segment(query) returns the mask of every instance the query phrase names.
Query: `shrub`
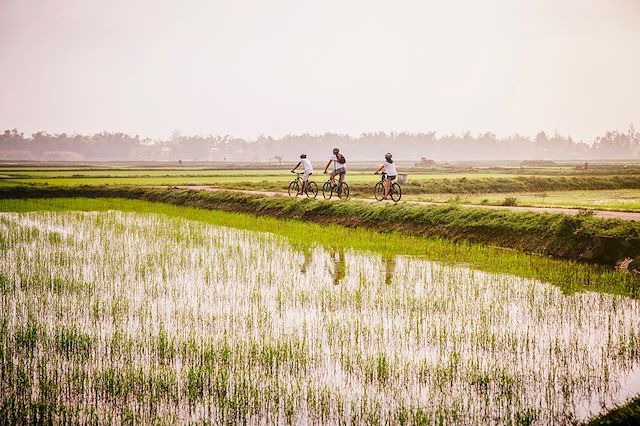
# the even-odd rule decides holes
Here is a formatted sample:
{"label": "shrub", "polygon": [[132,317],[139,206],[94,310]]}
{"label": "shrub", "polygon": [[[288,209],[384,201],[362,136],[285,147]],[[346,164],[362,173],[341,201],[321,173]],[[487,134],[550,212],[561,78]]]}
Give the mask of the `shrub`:
{"label": "shrub", "polygon": [[507,196],[502,203],[503,206],[517,206],[517,198],[513,196]]}

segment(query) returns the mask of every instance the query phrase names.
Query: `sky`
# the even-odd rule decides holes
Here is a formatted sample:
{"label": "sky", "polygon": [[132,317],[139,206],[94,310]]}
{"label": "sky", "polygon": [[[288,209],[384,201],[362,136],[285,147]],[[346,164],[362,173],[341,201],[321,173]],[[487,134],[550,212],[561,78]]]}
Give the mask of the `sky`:
{"label": "sky", "polygon": [[609,129],[625,131],[633,123],[640,128],[640,0],[483,0],[422,1],[276,0],[263,1],[171,0],[0,0],[0,129],[17,128],[27,134],[38,131],[90,134],[107,130],[154,138],[167,138],[176,130],[186,135],[231,135],[250,139],[263,135],[337,132],[357,136],[364,132],[383,131],[436,132],[440,134],[493,132],[500,136],[519,134],[533,137],[539,130],[558,133],[589,142]]}

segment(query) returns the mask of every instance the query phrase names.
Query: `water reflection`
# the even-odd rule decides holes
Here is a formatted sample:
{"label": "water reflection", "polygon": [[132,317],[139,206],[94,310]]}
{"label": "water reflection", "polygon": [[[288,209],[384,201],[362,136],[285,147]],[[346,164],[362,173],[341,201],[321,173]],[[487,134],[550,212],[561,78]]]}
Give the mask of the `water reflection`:
{"label": "water reflection", "polygon": [[[444,264],[408,256],[387,256],[355,250],[293,247],[287,238],[153,215],[119,213],[40,213],[0,213],[0,240],[7,242],[0,271],[0,320],[10,338],[0,340],[0,353],[14,353],[13,357],[0,358],[0,367],[31,371],[34,365],[47,366],[29,382],[19,381],[18,374],[0,376],[0,385],[14,401],[23,401],[25,395],[40,395],[85,409],[95,407],[118,424],[126,422],[121,412],[133,413],[144,423],[158,423],[171,418],[176,423],[320,423],[397,423],[421,416],[451,424],[513,423],[520,418],[539,424],[572,423],[640,391],[640,301],[618,296],[588,292],[567,295],[549,284],[512,275],[486,273],[458,265]],[[51,232],[73,236],[61,242],[49,236]],[[44,395],[53,382],[61,394]],[[141,389],[134,400],[125,389]],[[71,372],[45,377],[48,372]]]}
{"label": "water reflection", "polygon": [[340,249],[335,251],[330,255],[334,263],[332,276],[334,285],[337,285],[341,283],[345,277],[346,272],[346,268],[345,257],[344,249]]}
{"label": "water reflection", "polygon": [[395,272],[397,260],[396,262],[396,256],[385,256],[384,258],[385,270],[385,284],[389,285],[391,284],[393,280],[393,276]]}
{"label": "water reflection", "polygon": [[312,251],[310,247],[306,247],[302,250],[304,258],[300,271],[303,273],[307,273],[308,268],[312,261],[313,260],[313,256]]}

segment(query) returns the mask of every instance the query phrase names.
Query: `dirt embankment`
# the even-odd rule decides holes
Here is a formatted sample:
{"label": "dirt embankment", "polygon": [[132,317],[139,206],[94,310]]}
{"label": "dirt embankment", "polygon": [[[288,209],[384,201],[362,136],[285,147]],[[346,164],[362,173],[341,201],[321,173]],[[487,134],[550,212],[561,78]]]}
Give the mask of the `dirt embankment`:
{"label": "dirt embankment", "polygon": [[116,197],[170,203],[176,205],[271,216],[281,218],[309,220],[321,223],[332,223],[350,227],[365,227],[383,232],[396,231],[412,235],[446,238],[456,241],[468,241],[547,255],[559,258],[613,265],[627,259],[640,258],[640,223],[615,219],[603,219],[591,216],[570,216],[558,213],[545,213],[445,206],[374,204],[355,201],[337,202],[326,202],[319,200],[303,200],[281,197],[271,197],[234,192],[200,191],[181,189],[114,186],[49,187],[45,186],[0,187],[0,198],[85,197]]}

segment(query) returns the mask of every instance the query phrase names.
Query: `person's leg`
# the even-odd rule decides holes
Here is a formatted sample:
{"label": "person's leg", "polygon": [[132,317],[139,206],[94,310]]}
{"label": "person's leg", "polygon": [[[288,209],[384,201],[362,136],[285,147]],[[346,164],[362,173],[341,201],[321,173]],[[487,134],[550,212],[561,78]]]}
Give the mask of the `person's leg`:
{"label": "person's leg", "polygon": [[386,179],[385,182],[385,191],[383,199],[387,199],[389,192],[391,181],[390,179]]}
{"label": "person's leg", "polygon": [[335,180],[336,172],[335,170],[331,172],[330,177],[332,185],[332,186],[335,185]]}
{"label": "person's leg", "polygon": [[299,195],[303,195],[304,193],[304,189],[311,173],[307,173],[306,170],[303,175],[300,190],[298,194]]}
{"label": "person's leg", "polygon": [[344,181],[346,172],[343,169],[339,174],[339,180],[338,191],[338,195],[341,195],[342,189],[341,185]]}

